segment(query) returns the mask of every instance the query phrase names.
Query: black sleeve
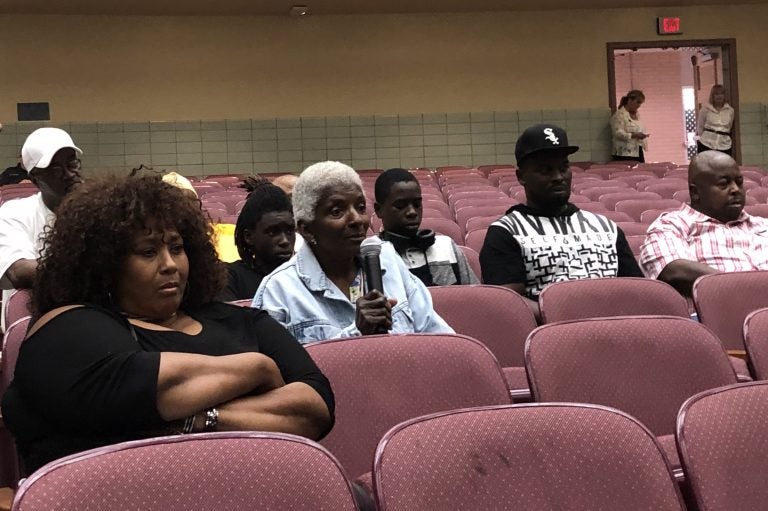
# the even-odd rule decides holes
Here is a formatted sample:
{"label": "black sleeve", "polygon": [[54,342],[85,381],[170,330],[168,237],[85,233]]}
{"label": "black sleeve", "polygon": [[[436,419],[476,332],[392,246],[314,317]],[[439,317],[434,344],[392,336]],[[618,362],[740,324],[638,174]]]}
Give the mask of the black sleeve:
{"label": "black sleeve", "polygon": [[302,382],[313,388],[321,397],[327,406],[333,424],[335,409],[335,402],[330,383],[309,355],[305,348],[289,333],[287,329],[271,317],[266,311],[248,308],[241,309],[252,315],[251,323],[254,337],[259,343],[259,351],[273,359],[276,363],[286,383]]}
{"label": "black sleeve", "polygon": [[618,261],[618,277],[645,277],[642,272],[621,228],[617,227],[617,235],[616,246]]}
{"label": "black sleeve", "polygon": [[217,301],[228,302],[235,301],[241,299],[238,295],[238,275],[231,265],[227,265],[227,271],[228,277],[226,286],[222,292],[218,295]]}
{"label": "black sleeve", "polygon": [[22,344],[15,372],[14,384],[26,405],[49,423],[51,429],[71,432],[75,434],[94,433],[104,434],[159,427],[165,424],[157,410],[157,383],[161,353],[143,351],[121,319],[107,312],[88,307],[66,310],[45,324]]}
{"label": "black sleeve", "polygon": [[502,285],[513,283],[527,283],[527,276],[521,248],[513,236],[502,227],[491,225],[488,230],[480,254],[480,260],[483,284]]}

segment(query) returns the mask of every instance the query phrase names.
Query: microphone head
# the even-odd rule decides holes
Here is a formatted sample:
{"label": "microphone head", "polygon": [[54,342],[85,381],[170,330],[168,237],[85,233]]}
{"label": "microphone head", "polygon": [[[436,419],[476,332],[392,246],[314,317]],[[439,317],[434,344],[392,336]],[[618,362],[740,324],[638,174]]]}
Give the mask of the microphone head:
{"label": "microphone head", "polygon": [[360,253],[362,257],[371,256],[379,256],[381,251],[382,243],[381,241],[373,237],[369,237],[364,240],[361,244],[360,249]]}

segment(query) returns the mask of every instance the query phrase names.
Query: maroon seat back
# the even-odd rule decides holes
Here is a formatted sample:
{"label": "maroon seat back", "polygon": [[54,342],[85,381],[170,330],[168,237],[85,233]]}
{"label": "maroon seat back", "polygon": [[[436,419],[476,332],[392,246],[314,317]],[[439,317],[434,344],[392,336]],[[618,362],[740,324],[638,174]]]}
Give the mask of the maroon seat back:
{"label": "maroon seat back", "polygon": [[633,190],[632,191],[620,192],[615,192],[603,195],[599,198],[599,202],[606,206],[607,210],[615,210],[615,205],[622,200],[655,200],[663,198],[659,194],[650,192],[641,192]]}
{"label": "maroon seat back", "polygon": [[[3,337],[2,357],[0,361],[0,398],[1,400],[13,379],[15,367],[21,345],[25,339],[30,321],[30,317],[24,317],[9,325]],[[0,487],[14,487],[18,481],[20,476],[15,440],[3,424],[0,428]]]}
{"label": "maroon seat back", "polygon": [[463,244],[463,236],[461,228],[452,220],[444,218],[422,218],[421,229],[432,229],[437,233],[445,235],[451,238],[455,243],[459,245]]}
{"label": "maroon seat back", "polygon": [[640,278],[621,277],[617,278],[587,279],[557,282],[545,287],[538,298],[543,323],[548,323],[600,317],[654,315],[664,315],[688,318],[689,314],[687,302],[676,290],[666,283],[656,280]]}
{"label": "maroon seat back", "polygon": [[[467,335],[482,342],[492,351],[503,368],[510,387],[514,396],[530,396],[524,370],[524,351],[526,338],[537,326],[533,313],[520,295],[509,289],[499,286],[479,285],[469,286],[442,286],[429,288],[433,301],[434,310],[459,333]],[[518,371],[508,371],[507,368],[518,368]]]}
{"label": "maroon seat back", "polygon": [[746,349],[749,359],[754,377],[758,380],[768,380],[768,308],[763,308],[752,312],[745,318],[743,333]]}
{"label": "maroon seat back", "polygon": [[12,292],[8,298],[8,302],[5,307],[5,313],[4,324],[9,326],[11,325],[20,319],[31,315],[30,306],[31,294],[29,290],[25,289],[17,289]]}
{"label": "maroon seat back", "polygon": [[636,221],[641,221],[641,214],[646,210],[674,208],[680,207],[680,202],[673,199],[637,200],[632,199],[620,201],[615,205],[615,211],[626,213]]}
{"label": "maroon seat back", "polygon": [[[483,246],[484,242],[487,232],[488,228],[482,228],[480,229],[475,229],[468,232],[464,241],[464,245],[475,250],[479,254]],[[477,278],[482,278],[479,274]]]}
{"label": "maroon seat back", "polygon": [[677,424],[677,440],[681,459],[687,478],[687,482],[699,511],[730,510],[764,510],[768,501],[768,487],[765,483],[765,475],[768,471],[768,458],[765,454],[765,442],[768,436],[768,381],[744,383],[705,391],[689,399],[681,408]]}
{"label": "maroon seat back", "polygon": [[155,438],[118,444],[83,452],[49,463],[24,481],[17,492],[12,509],[16,511],[70,511],[90,509],[110,510],[129,509],[176,511],[196,509],[261,510],[356,510],[352,488],[339,464],[327,450],[312,441],[293,435],[274,433],[227,432]]}
{"label": "maroon seat back", "polygon": [[677,410],[687,398],[701,391],[736,382],[736,376],[729,359],[718,340],[707,328],[689,319],[666,316],[637,316],[593,319],[547,324],[531,332],[526,344],[526,365],[533,395],[536,401],[552,401],[593,403],[617,408],[637,418],[657,436],[674,434]]}
{"label": "maroon seat back", "polygon": [[377,449],[374,476],[375,495],[380,511],[465,510],[503,511],[512,510],[542,510],[641,511],[682,511],[684,506],[669,466],[652,434],[635,419],[617,410],[595,406],[549,403],[464,409],[422,417],[400,424],[385,435]]}
{"label": "maroon seat back", "polygon": [[366,336],[313,343],[306,346],[310,355],[330,381],[336,398],[336,422],[333,429],[322,442],[338,459],[349,475],[354,478],[371,471],[375,449],[379,440],[388,429],[401,422],[421,415],[463,407],[510,403],[511,399],[499,364],[489,350],[478,341],[462,335],[407,334]]}
{"label": "maroon seat back", "polygon": [[473,249],[467,246],[459,245],[459,247],[467,260],[469,266],[479,281],[481,280],[481,267],[479,257],[479,253]]}
{"label": "maroon seat back", "polygon": [[744,353],[743,330],[744,322],[749,313],[761,308],[768,307],[768,270],[747,272],[718,273],[700,277],[693,284],[693,299],[700,321],[711,329],[720,339],[727,350]]}

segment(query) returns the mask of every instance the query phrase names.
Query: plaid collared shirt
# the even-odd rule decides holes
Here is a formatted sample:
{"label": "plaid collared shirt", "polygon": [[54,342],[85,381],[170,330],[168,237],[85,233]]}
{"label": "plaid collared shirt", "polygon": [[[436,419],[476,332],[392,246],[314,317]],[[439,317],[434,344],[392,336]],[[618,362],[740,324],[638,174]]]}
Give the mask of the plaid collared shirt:
{"label": "plaid collared shirt", "polygon": [[649,228],[641,250],[640,262],[644,273],[651,278],[656,278],[666,265],[677,259],[685,259],[699,262],[724,272],[763,270],[768,269],[768,219],[752,216],[743,211],[737,220],[725,224],[703,214],[684,204],[679,210],[663,213]]}

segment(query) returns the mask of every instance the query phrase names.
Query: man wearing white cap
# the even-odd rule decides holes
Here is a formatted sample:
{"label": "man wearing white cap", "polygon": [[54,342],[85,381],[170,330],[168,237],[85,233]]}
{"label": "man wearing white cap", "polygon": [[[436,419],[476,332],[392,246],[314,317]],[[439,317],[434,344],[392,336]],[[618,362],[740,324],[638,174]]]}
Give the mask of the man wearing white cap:
{"label": "man wearing white cap", "polygon": [[58,128],[46,127],[35,130],[28,136],[22,148],[22,163],[32,181],[41,190],[37,194],[24,198],[9,201],[0,206],[0,286],[3,290],[3,305],[7,302],[8,290],[31,287],[36,273],[37,262],[42,246],[42,236],[45,226],[54,222],[56,209],[65,195],[81,182],[80,170],[81,163],[77,156],[83,152],[74,143],[69,134]]}

